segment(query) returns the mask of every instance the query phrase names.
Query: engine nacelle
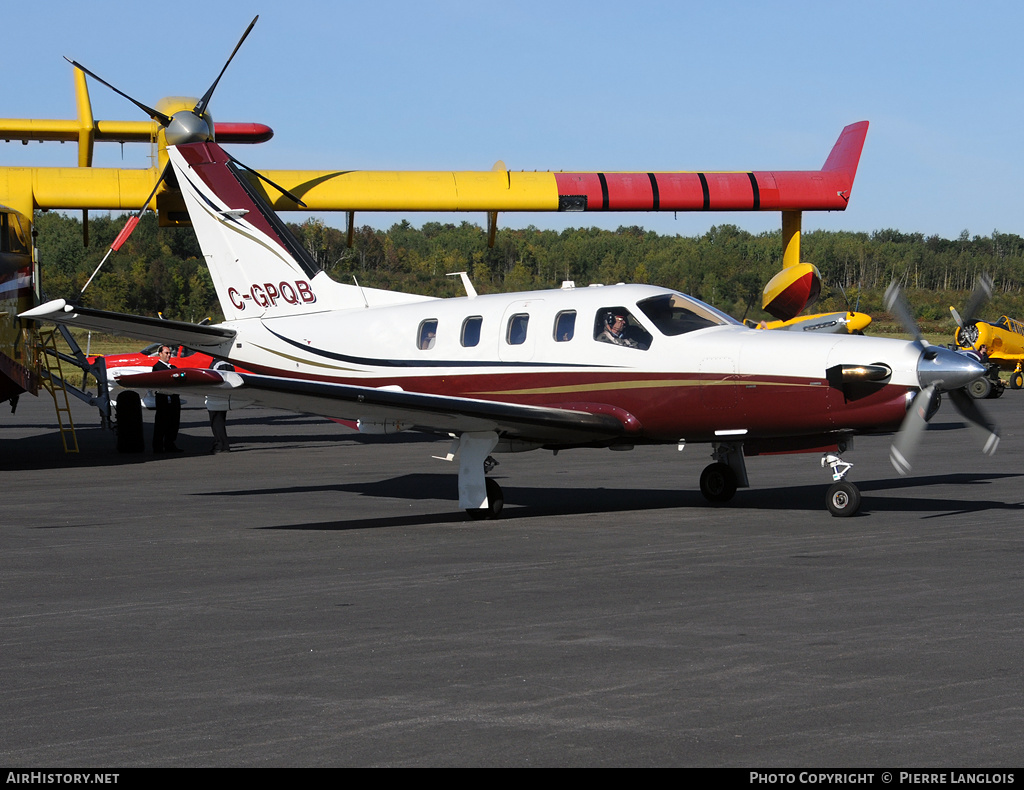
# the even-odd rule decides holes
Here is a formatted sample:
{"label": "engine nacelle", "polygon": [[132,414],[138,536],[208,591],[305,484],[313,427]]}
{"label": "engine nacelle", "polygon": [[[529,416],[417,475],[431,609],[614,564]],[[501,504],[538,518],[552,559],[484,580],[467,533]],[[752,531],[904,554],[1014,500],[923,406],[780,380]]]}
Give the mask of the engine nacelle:
{"label": "engine nacelle", "polygon": [[780,320],[788,320],[797,316],[807,307],[815,303],[820,293],[821,287],[820,273],[814,265],[807,263],[800,263],[785,268],[774,276],[765,287],[763,293],[763,309]]}

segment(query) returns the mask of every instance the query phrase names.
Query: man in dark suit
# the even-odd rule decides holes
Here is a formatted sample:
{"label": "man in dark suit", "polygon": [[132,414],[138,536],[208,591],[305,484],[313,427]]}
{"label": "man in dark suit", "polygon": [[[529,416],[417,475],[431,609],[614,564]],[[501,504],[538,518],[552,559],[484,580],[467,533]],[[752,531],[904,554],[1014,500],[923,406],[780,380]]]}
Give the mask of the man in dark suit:
{"label": "man in dark suit", "polygon": [[[171,395],[157,393],[155,397],[156,401],[156,411],[154,423],[153,442],[153,453],[162,453],[167,452],[176,453],[183,451],[175,445],[179,429],[180,421],[180,398],[177,394]],[[164,345],[159,348],[158,361],[153,365],[152,371],[166,370],[175,368],[170,363],[172,349],[168,346]]]}

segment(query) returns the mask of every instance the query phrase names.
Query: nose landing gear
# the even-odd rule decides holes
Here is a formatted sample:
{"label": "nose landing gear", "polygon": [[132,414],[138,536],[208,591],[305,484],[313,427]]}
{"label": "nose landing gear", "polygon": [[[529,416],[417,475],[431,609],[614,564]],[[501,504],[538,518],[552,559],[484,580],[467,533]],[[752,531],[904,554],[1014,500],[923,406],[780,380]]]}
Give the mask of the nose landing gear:
{"label": "nose landing gear", "polygon": [[861,502],[861,495],[859,490],[854,484],[844,480],[845,476],[853,465],[845,461],[837,454],[824,454],[821,460],[822,468],[828,466],[832,468],[834,484],[828,488],[826,499],[826,504],[831,514],[835,517],[849,517],[854,515],[859,509]]}

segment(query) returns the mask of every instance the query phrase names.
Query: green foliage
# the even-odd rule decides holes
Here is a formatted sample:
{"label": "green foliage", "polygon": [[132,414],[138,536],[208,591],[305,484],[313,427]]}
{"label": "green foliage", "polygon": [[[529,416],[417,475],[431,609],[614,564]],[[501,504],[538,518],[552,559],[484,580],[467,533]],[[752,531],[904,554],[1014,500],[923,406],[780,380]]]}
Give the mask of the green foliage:
{"label": "green foliage", "polygon": [[[476,224],[428,222],[418,229],[405,220],[382,232],[365,225],[354,230],[352,248],[346,246],[346,232],[311,219],[288,226],[322,269],[338,281],[351,282],[354,276],[362,285],[442,296],[462,296],[462,283],[446,274],[467,271],[480,294],[557,287],[567,279],[583,286],[591,283],[646,282],[681,290],[712,303],[737,317],[765,318],[759,308],[763,286],[782,266],[782,245],[780,232],[752,234],[731,224],[715,225],[700,237],[662,236],[637,226],[619,227],[615,232],[592,228],[571,228],[561,231],[499,228],[493,248],[486,247],[486,232]],[[1024,318],[1024,238],[995,231],[988,237],[971,236],[966,230],[955,239],[884,229],[869,233],[815,231],[802,234],[802,258],[820,268],[824,289],[815,311],[855,309],[875,315],[877,324],[885,324],[881,293],[894,278],[905,288],[919,318],[943,331],[952,326],[948,305],[963,305],[980,272],[990,272],[996,283],[995,298],[983,318],[1006,314]],[[192,230],[159,228],[154,217],[147,213],[128,242],[109,261],[85,293],[83,303],[100,308],[193,321],[220,316],[215,291]],[[90,225],[91,245],[84,249],[80,221],[62,214],[50,213],[36,215],[44,288],[49,298],[75,298],[127,218],[93,217]]]}
{"label": "green foliage", "polygon": [[146,213],[122,249],[111,255],[83,295],[79,294],[127,220],[127,216],[114,219],[103,216],[90,218],[90,245],[84,247],[81,222],[75,218],[56,213],[39,213],[35,218],[42,284],[46,298],[64,298],[78,301],[90,307],[149,316],[161,313],[168,318],[197,322],[208,316],[218,319],[221,314],[211,278],[191,228],[158,228],[155,215]]}

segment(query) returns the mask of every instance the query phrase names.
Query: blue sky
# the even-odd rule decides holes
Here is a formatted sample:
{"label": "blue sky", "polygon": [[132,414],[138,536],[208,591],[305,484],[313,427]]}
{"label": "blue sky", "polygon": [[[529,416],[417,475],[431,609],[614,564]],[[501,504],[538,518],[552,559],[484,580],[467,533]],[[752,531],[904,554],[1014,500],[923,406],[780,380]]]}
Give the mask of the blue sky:
{"label": "blue sky", "polygon": [[[612,170],[818,169],[844,125],[864,119],[872,122],[849,208],[844,213],[806,213],[803,227],[868,231],[889,227],[932,235],[1024,233],[1021,148],[1024,6],[1009,2],[753,2],[681,3],[520,0],[514,4],[462,0],[356,3],[297,0],[288,3],[208,2],[199,12],[156,3],[18,3],[4,10],[5,40],[0,56],[5,82],[0,117],[71,118],[75,114],[71,68],[61,56],[72,57],[147,104],[167,95],[202,95],[253,15],[261,18],[218,88],[210,109],[218,120],[254,120],[273,126],[276,138],[261,146],[232,149],[246,164],[266,168],[487,170],[500,158],[513,170]],[[779,227],[778,214],[503,214],[501,226],[641,225],[662,233],[701,234],[714,224],[732,223],[756,233]],[[0,165],[73,165],[77,156],[72,145],[0,143]],[[134,107],[99,84],[89,84],[96,118],[142,118]],[[97,166],[145,166],[146,146],[97,146]],[[416,225],[427,219],[483,222],[482,215],[410,215]],[[360,213],[356,222],[387,227],[398,217]],[[323,215],[326,222],[343,227],[343,215]]]}

